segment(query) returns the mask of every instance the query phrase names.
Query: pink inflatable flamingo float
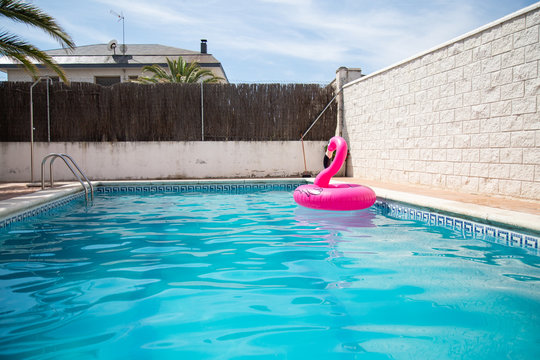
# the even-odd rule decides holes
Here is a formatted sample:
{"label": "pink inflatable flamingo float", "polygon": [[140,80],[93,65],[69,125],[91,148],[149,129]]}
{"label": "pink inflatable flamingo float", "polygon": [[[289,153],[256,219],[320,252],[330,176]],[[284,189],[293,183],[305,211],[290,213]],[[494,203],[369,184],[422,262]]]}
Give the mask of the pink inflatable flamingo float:
{"label": "pink inflatable flamingo float", "polygon": [[336,136],[331,138],[328,147],[328,151],[336,151],[335,159],[330,166],[318,174],[313,184],[302,185],[295,189],[293,196],[295,201],[300,205],[314,209],[344,211],[365,209],[375,204],[376,196],[374,192],[371,188],[365,186],[353,184],[329,184],[331,179],[340,169],[346,159],[347,151],[347,145],[345,141],[342,137]]}

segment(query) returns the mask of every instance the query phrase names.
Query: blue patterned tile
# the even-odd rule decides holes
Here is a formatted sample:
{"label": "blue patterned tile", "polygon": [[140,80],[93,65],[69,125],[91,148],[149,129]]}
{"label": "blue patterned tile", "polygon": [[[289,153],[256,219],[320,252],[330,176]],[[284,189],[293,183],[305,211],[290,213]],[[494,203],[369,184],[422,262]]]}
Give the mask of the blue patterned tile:
{"label": "blue patterned tile", "polygon": [[523,246],[527,248],[537,249],[539,248],[538,245],[539,240],[540,239],[529,236],[525,236]]}
{"label": "blue patterned tile", "polygon": [[473,228],[474,226],[474,231],[475,235],[479,236],[483,236],[485,231],[485,226],[481,224],[475,223],[474,222]]}
{"label": "blue patterned tile", "polygon": [[512,246],[516,246],[521,247],[522,245],[523,237],[521,234],[511,233],[510,236],[510,243]]}
{"label": "blue patterned tile", "polygon": [[99,193],[110,194],[121,192],[150,193],[172,192],[177,193],[197,192],[208,193],[222,192],[229,193],[241,193],[257,191],[263,191],[282,190],[291,191],[304,183],[265,183],[257,184],[243,183],[241,184],[191,184],[169,185],[142,185],[138,186],[118,185],[107,185],[98,187],[96,191]]}
{"label": "blue patterned tile", "polygon": [[490,237],[496,238],[497,234],[496,229],[492,227],[486,225],[485,234]]}
{"label": "blue patterned tile", "polygon": [[499,229],[497,229],[497,238],[501,239],[499,240],[508,241],[509,239],[509,232],[505,230]]}
{"label": "blue patterned tile", "polygon": [[459,218],[420,210],[390,201],[382,201],[376,206],[380,209],[392,209],[387,215],[397,217],[403,219],[411,219],[423,222],[428,225],[448,228],[458,232],[467,237],[499,243],[507,246],[520,247],[529,250],[533,250],[533,252],[539,254],[540,246],[540,238],[505,229],[500,228],[470,220],[466,220]]}
{"label": "blue patterned tile", "polygon": [[439,226],[443,226],[445,225],[445,221],[446,217],[441,215],[438,215],[437,218],[437,225]]}
{"label": "blue patterned tile", "polygon": [[473,234],[473,224],[471,222],[467,221],[465,221],[464,224],[464,233],[469,234]]}

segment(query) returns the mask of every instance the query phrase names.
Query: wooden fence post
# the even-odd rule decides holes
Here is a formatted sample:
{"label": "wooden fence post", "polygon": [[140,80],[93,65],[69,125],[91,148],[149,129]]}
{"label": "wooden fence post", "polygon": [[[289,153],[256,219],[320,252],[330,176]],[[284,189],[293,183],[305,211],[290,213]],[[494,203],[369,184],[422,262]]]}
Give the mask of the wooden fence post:
{"label": "wooden fence post", "polygon": [[201,81],[201,121],[201,137],[203,142],[204,140],[204,100],[203,102],[204,98],[203,92],[204,94],[203,88],[203,84],[205,84]]}

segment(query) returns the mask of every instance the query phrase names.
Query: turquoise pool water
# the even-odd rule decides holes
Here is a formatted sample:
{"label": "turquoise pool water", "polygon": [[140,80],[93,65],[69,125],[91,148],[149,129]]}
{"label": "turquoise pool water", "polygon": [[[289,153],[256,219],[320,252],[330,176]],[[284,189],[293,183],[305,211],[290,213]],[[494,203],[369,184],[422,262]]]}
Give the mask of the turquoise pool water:
{"label": "turquoise pool water", "polygon": [[462,236],[459,232],[386,216],[381,209],[336,213],[298,208],[290,191],[265,191],[240,194],[201,193],[165,194],[98,194],[93,205],[87,208],[81,198],[56,209],[0,229],[0,358],[21,359],[504,359],[540,359],[540,258],[521,249]]}

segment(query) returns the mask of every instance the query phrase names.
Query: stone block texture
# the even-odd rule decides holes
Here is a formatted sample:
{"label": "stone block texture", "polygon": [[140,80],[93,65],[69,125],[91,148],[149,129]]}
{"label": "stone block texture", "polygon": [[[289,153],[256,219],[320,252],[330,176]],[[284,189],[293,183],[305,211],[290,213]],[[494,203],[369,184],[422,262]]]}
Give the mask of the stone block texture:
{"label": "stone block texture", "polygon": [[351,154],[348,175],[381,181],[424,185],[437,188],[534,200],[540,200],[540,2],[445,44],[431,51],[345,85],[343,92],[344,102],[343,136],[348,140]]}

